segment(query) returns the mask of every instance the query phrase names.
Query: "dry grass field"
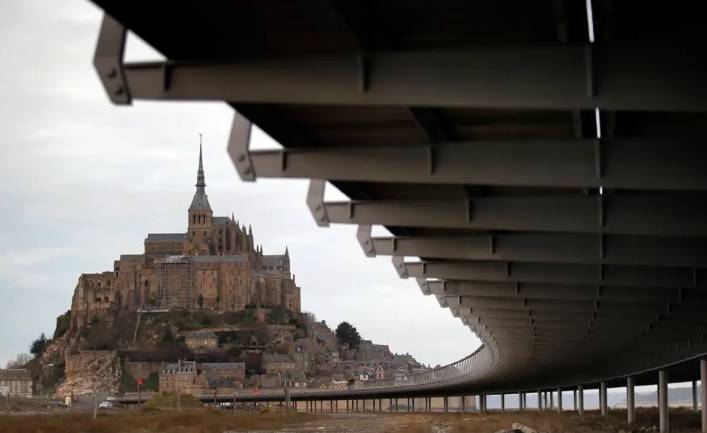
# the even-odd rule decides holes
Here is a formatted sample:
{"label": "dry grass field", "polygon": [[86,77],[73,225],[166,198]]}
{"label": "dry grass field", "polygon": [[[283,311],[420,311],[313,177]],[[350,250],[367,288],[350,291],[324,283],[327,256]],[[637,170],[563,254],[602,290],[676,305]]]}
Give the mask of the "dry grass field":
{"label": "dry grass field", "polygon": [[[657,431],[657,409],[639,409],[637,414],[638,422],[630,427],[625,424],[625,411],[612,411],[608,417],[602,417],[595,413],[589,413],[581,417],[569,412],[561,414],[550,412],[494,412],[483,414],[378,414],[374,413],[328,414],[287,413],[270,411],[254,412],[240,411],[235,413],[206,408],[192,408],[180,410],[154,409],[122,410],[100,413],[97,419],[93,419],[91,413],[68,413],[0,415],[0,432],[5,433],[234,433],[246,432],[333,433],[491,433],[510,429],[513,423],[520,422],[542,433],[586,433],[595,432],[618,433],[649,433]],[[700,431],[699,414],[692,411],[678,409],[671,411],[671,433]]]}

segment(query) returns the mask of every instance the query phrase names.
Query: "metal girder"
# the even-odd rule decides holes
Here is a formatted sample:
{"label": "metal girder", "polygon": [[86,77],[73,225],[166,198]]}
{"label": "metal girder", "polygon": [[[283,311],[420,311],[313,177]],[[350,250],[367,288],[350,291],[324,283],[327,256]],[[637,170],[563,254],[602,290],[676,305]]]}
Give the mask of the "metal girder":
{"label": "metal girder", "polygon": [[430,289],[432,294],[447,296],[485,296],[527,299],[557,299],[595,301],[630,302],[678,302],[681,298],[680,289],[647,287],[643,288],[631,288],[611,286],[604,286],[534,283],[516,283],[472,281],[446,281],[442,287],[435,286]]}
{"label": "metal girder", "polygon": [[393,256],[399,260],[396,269],[404,269],[405,274],[414,278],[436,278],[454,280],[564,283],[571,284],[602,284],[620,286],[643,287],[648,286],[680,288],[685,287],[707,289],[707,281],[704,277],[704,270],[688,267],[683,268],[589,264],[493,261],[472,260],[468,261],[438,261],[404,262],[401,268],[401,257]]}
{"label": "metal girder", "polygon": [[553,109],[578,109],[696,111],[707,111],[707,93],[701,85],[707,70],[703,52],[684,45],[606,43],[589,45],[515,48],[511,47],[425,51],[369,52],[363,57],[359,54],[277,58],[241,58],[230,63],[169,61],[126,64],[124,68],[134,98],[169,100],[219,100],[244,103],[344,104],[355,105],[542,108]]}
{"label": "metal girder", "polygon": [[[443,143],[425,146],[330,147],[296,148],[250,152],[257,176],[280,178],[315,178],[333,181],[345,181],[526,186],[668,190],[707,190],[707,172],[703,169],[707,162],[707,151],[700,140],[616,138],[609,139],[484,141]],[[651,176],[646,173],[660,173],[660,176]]]}
{"label": "metal girder", "polygon": [[402,227],[454,228],[492,230],[639,234],[669,236],[707,236],[707,200],[703,197],[690,197],[612,195],[582,196],[472,197],[457,200],[403,201],[386,200],[380,201],[326,202],[323,204],[330,223],[369,224]]}
{"label": "metal girder", "polygon": [[132,100],[125,74],[123,67],[123,60],[127,31],[125,27],[109,15],[104,14],[97,44],[94,55],[94,66],[98,75],[109,98],[115,104],[130,104]]}
{"label": "metal girder", "polygon": [[522,233],[518,232],[483,235],[441,236],[374,237],[370,239],[374,253],[380,255],[418,257],[425,259],[436,258],[467,260],[487,260],[571,263],[600,263],[622,265],[642,265],[664,267],[707,267],[707,240],[696,238],[678,238],[623,235],[605,235],[546,233]]}
{"label": "metal girder", "polygon": [[459,306],[471,308],[473,313],[475,308],[486,309],[503,309],[538,312],[545,311],[553,311],[579,313],[591,313],[597,311],[615,312],[621,314],[651,312],[658,313],[667,311],[667,303],[659,302],[640,302],[632,303],[605,301],[586,301],[551,299],[510,298],[486,296],[456,296],[460,298]]}

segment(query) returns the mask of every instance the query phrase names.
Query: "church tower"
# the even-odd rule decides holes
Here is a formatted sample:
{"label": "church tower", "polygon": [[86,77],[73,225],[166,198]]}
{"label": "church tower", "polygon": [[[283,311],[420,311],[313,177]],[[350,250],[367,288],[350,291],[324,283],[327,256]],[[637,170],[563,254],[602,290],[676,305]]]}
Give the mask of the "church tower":
{"label": "church tower", "polygon": [[201,138],[200,140],[199,161],[197,175],[196,191],[194,195],[190,206],[188,210],[188,223],[187,242],[185,246],[185,253],[188,255],[200,255],[211,254],[210,247],[213,243],[213,213],[208,200],[208,197],[205,191],[205,179],[203,165]]}

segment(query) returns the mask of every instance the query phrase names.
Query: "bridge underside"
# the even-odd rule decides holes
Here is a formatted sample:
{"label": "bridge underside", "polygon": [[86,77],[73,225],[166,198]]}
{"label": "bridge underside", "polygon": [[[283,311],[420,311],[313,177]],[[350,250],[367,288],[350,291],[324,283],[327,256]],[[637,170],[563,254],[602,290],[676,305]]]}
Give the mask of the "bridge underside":
{"label": "bridge underside", "polygon": [[[472,382],[438,391],[496,392],[604,382],[624,386],[626,375],[636,376],[636,384],[655,383],[654,369],[666,367],[672,381],[695,379],[697,358],[707,353],[707,149],[703,140],[707,116],[707,57],[704,28],[707,16],[697,2],[660,3],[596,1],[589,15],[584,2],[507,0],[490,2],[445,1],[209,1],[184,5],[95,0],[109,15],[167,56],[168,62],[121,64],[121,27],[108,18],[96,52],[96,66],[112,102],[125,105],[135,99],[227,101],[237,112],[229,151],[243,180],[261,177],[304,178],[330,181],[351,199],[346,202],[323,202],[323,183],[313,181],[308,201],[318,224],[356,224],[365,254],[391,256],[400,276],[419,279],[422,292],[434,296],[477,335],[494,355],[494,367]],[[247,126],[251,121],[283,145],[283,150],[249,152]],[[370,225],[384,225],[393,236],[371,237]]]}

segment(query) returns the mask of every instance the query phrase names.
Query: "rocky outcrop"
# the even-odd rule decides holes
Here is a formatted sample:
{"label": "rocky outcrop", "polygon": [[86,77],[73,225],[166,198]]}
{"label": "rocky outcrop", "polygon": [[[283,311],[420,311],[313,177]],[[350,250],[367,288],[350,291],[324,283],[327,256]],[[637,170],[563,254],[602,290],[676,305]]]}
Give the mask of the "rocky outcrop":
{"label": "rocky outcrop", "polygon": [[102,351],[94,353],[89,353],[86,351],[81,353],[81,356],[72,358],[72,369],[67,368],[67,376],[63,383],[57,387],[56,393],[58,397],[63,397],[72,395],[92,394],[95,390],[117,394],[122,373],[120,360],[116,352],[112,351]]}

